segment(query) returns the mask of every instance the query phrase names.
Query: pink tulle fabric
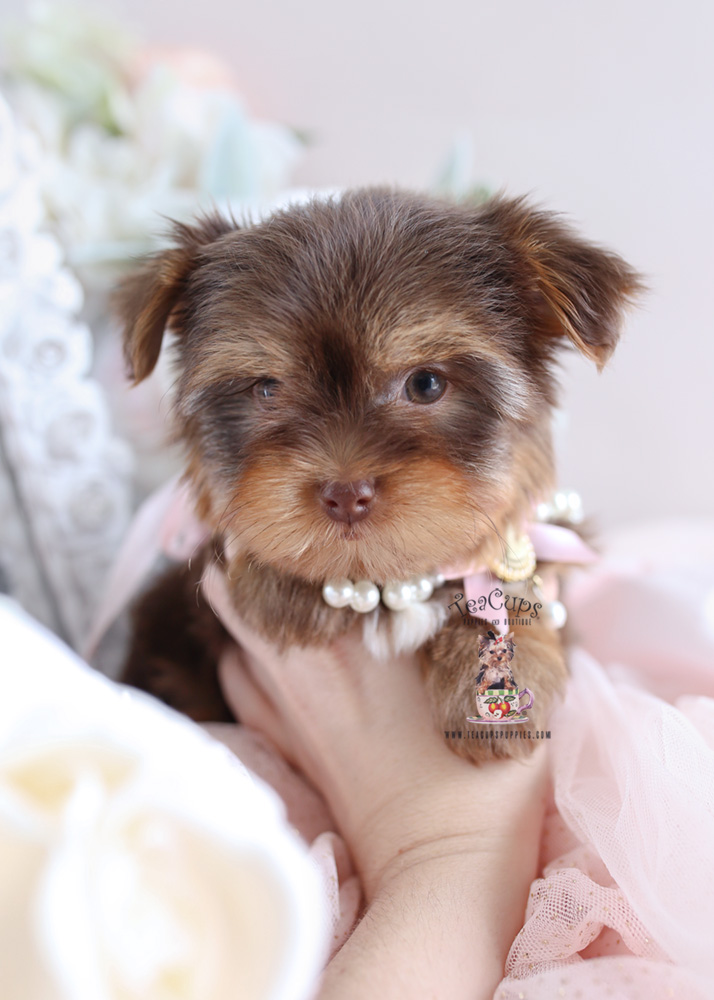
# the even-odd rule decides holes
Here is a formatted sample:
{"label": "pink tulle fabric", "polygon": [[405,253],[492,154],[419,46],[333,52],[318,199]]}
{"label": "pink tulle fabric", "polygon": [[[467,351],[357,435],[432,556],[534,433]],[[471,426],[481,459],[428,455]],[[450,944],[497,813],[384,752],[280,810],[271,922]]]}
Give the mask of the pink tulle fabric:
{"label": "pink tulle fabric", "polygon": [[[553,1000],[557,998],[620,998],[708,1000],[714,995],[714,586],[714,523],[688,523],[631,529],[610,538],[602,564],[573,578],[566,599],[577,644],[571,655],[572,676],[566,696],[552,715],[550,749],[552,796],[543,831],[539,876],[532,886],[523,925],[510,950],[496,1000]],[[361,888],[346,849],[321,798],[278,754],[267,740],[244,727],[213,727],[244,762],[284,797],[290,821],[310,843],[333,913],[333,955],[350,935],[362,906]]]}
{"label": "pink tulle fabric", "polygon": [[532,886],[524,924],[510,951],[504,979],[495,995],[501,1000],[545,1000],[555,997],[710,998],[714,993],[714,762],[714,524],[688,522],[630,529],[610,538],[603,564],[575,580],[566,599],[578,645],[571,655],[572,675],[566,697],[551,719],[551,758],[553,799],[546,818],[541,853],[542,876]]}

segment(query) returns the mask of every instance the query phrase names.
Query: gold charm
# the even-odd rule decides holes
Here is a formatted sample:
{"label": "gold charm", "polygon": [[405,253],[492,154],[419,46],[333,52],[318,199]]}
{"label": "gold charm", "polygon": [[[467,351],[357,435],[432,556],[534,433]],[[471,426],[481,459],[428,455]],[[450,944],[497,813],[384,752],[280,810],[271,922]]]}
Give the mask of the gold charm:
{"label": "gold charm", "polygon": [[505,532],[503,537],[505,551],[502,559],[494,559],[488,563],[488,567],[495,576],[505,582],[515,582],[530,579],[533,575],[536,565],[536,559],[534,547],[527,534],[519,534],[510,526]]}

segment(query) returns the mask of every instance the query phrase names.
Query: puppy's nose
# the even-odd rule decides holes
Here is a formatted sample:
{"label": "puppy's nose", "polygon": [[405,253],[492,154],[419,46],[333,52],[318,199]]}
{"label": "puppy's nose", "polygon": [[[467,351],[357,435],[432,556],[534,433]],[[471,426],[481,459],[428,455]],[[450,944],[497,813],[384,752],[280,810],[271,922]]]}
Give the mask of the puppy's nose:
{"label": "puppy's nose", "polygon": [[375,498],[374,481],[364,480],[346,483],[332,482],[324,484],[319,491],[320,502],[327,515],[335,521],[351,524],[365,519],[369,514]]}

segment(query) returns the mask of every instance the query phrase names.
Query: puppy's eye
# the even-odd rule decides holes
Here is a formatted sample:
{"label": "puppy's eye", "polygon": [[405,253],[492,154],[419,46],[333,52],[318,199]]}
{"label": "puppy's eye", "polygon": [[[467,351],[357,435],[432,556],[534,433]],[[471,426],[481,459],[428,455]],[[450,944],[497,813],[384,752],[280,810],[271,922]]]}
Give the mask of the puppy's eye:
{"label": "puppy's eye", "polygon": [[254,397],[261,401],[270,401],[274,399],[277,394],[279,383],[276,379],[262,379],[254,384],[252,390]]}
{"label": "puppy's eye", "polygon": [[412,402],[422,404],[429,404],[437,401],[445,393],[447,382],[439,373],[428,370],[420,370],[411,374],[405,384],[405,392],[408,399]]}

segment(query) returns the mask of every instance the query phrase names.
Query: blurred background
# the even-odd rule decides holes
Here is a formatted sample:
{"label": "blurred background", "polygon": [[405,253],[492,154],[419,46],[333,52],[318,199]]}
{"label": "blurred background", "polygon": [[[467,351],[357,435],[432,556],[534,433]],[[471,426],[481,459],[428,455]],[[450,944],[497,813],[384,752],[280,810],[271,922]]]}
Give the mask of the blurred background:
{"label": "blurred background", "polygon": [[[76,636],[84,630],[94,584],[106,570],[137,498],[129,479],[145,494],[176,466],[160,439],[170,377],[164,369],[142,395],[127,394],[107,297],[118,276],[164,227],[163,217],[187,218],[207,203],[260,210],[300,193],[382,182],[464,196],[478,189],[528,195],[544,207],[562,212],[589,238],[613,248],[643,272],[651,290],[630,320],[624,339],[603,375],[575,354],[564,355],[562,407],[556,426],[561,486],[581,492],[585,510],[606,528],[665,517],[699,517],[712,514],[714,420],[712,306],[714,137],[714,6],[701,0],[604,0],[574,3],[570,0],[414,3],[403,0],[365,0],[357,6],[318,0],[264,2],[117,0],[74,7],[1,0],[3,85],[15,123],[15,174],[5,172],[21,206],[18,177],[34,177],[35,228],[55,240],[62,260],[64,285],[48,282],[15,303],[15,331],[6,317],[5,367],[44,325],[29,318],[49,286],[63,311],[91,331],[84,364],[109,402],[47,415],[42,431],[57,468],[56,484],[46,488],[50,459],[10,440],[21,435],[47,404],[24,401],[23,417],[6,413],[6,464],[13,465],[26,510],[57,495],[57,482],[79,481],[67,462],[94,462],[81,488],[67,486],[51,532],[30,525],[34,552],[56,547],[57,523],[72,510],[71,559],[42,571],[62,589],[70,572],[85,591],[77,626],[59,630]],[[40,356],[45,374],[67,346],[61,339],[37,344],[34,359],[15,368],[19,385]],[[29,213],[18,208],[0,247],[11,247]],[[32,251],[26,271],[37,277],[39,254]],[[0,570],[13,562],[0,543]],[[23,471],[33,460],[37,474],[33,485]],[[84,445],[98,426],[100,446]],[[87,543],[74,543],[78,524]]]}

